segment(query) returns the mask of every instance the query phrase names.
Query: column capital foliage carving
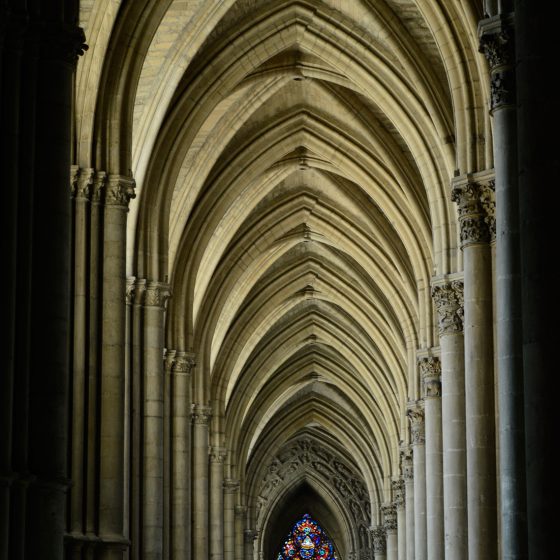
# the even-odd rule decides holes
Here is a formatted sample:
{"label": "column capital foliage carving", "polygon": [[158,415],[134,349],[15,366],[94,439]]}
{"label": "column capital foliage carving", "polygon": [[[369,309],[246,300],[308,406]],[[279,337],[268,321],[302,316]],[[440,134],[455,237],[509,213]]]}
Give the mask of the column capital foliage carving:
{"label": "column capital foliage carving", "polygon": [[209,422],[212,415],[212,411],[211,407],[203,405],[194,405],[192,415],[193,423],[199,425],[207,425]]}
{"label": "column capital foliage carving", "polygon": [[464,311],[464,285],[462,281],[457,280],[432,287],[432,295],[438,316],[438,324],[440,336],[455,334],[463,332]]}
{"label": "column capital foliage carving", "polygon": [[167,301],[171,296],[170,286],[168,284],[157,282],[148,282],[146,286],[144,302],[144,307],[158,307],[164,309]]}
{"label": "column capital foliage carving", "polygon": [[173,364],[172,373],[177,374],[190,375],[193,367],[195,367],[196,363],[195,354],[187,352],[177,352],[174,357],[174,362]]}
{"label": "column capital foliage carving", "polygon": [[515,102],[515,47],[513,19],[513,14],[495,16],[481,21],[479,25],[479,52],[483,53],[488,61],[490,68],[491,112],[506,106],[513,106]]}
{"label": "column capital foliage carving", "polygon": [[411,436],[411,442],[413,445],[424,444],[425,442],[424,408],[424,404],[422,400],[409,402],[407,406],[407,416],[410,422]]}
{"label": "column capital foliage carving", "polygon": [[133,178],[114,174],[110,174],[107,182],[105,196],[105,206],[120,207],[128,210],[129,201],[136,196],[134,191],[135,187],[135,182]]}
{"label": "column capital foliage carving", "polygon": [[221,463],[223,464],[227,455],[227,451],[225,448],[217,447],[212,447],[209,454],[211,463]]}
{"label": "column capital foliage carving", "polygon": [[374,554],[386,554],[386,534],[384,526],[377,526],[371,530],[372,535]]}
{"label": "column capital foliage carving", "polygon": [[241,517],[247,514],[247,507],[243,505],[236,505],[234,509],[235,513],[236,516]]}
{"label": "column capital foliage carving", "polygon": [[413,480],[413,451],[410,446],[406,446],[401,448],[400,452],[401,466],[402,473],[405,480]]}
{"label": "column capital foliage carving", "polygon": [[131,305],[134,301],[136,290],[136,277],[132,276],[131,277],[127,277],[126,282],[125,300],[127,305]]}
{"label": "column capital foliage carving", "polygon": [[397,513],[395,504],[385,504],[381,506],[381,510],[383,514],[383,525],[386,532],[393,531],[397,531]]}
{"label": "column capital foliage carving", "polygon": [[403,508],[405,504],[405,484],[404,479],[400,478],[392,481],[392,487],[394,499],[394,504],[397,509]]}
{"label": "column capital foliage carving", "polygon": [[439,357],[425,357],[418,360],[418,364],[424,388],[424,398],[441,397],[441,363]]}
{"label": "column capital foliage carving", "polygon": [[494,180],[487,177],[483,180],[475,180],[470,176],[458,178],[453,181],[451,200],[457,204],[462,249],[474,244],[488,243],[495,239],[495,200],[494,196],[495,186]]}

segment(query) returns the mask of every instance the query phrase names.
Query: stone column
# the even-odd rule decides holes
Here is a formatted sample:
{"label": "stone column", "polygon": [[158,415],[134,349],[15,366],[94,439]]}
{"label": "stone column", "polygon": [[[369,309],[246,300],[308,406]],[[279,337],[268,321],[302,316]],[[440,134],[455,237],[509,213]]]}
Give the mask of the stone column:
{"label": "stone column", "polygon": [[420,375],[423,381],[424,391],[426,459],[426,514],[427,536],[427,552],[429,560],[444,560],[444,523],[443,500],[443,465],[442,432],[441,381],[441,365],[438,357],[426,357],[419,360]]}
{"label": "stone column", "polygon": [[236,495],[240,486],[238,481],[230,479],[226,479],[223,484],[224,494],[224,560],[234,560],[235,556],[235,505]]}
{"label": "stone column", "polygon": [[403,477],[405,482],[405,499],[406,521],[406,559],[410,560],[415,558],[415,492],[414,477],[413,454],[413,449],[409,446],[401,449],[401,461]]}
{"label": "stone column", "polygon": [[371,529],[374,555],[375,560],[386,560],[387,556],[387,548],[385,528],[382,526],[378,526]]}
{"label": "stone column", "polygon": [[397,553],[398,560],[406,560],[406,521],[405,498],[405,483],[403,479],[392,480],[392,485],[394,500],[394,504],[396,509],[397,529]]}
{"label": "stone column", "polygon": [[463,320],[463,282],[457,280],[433,286],[432,295],[438,316],[442,386],[442,429],[443,451],[443,473],[445,556],[446,560],[466,560],[468,555],[466,468],[465,399]]}
{"label": "stone column", "polygon": [[193,530],[192,534],[193,542],[193,557],[202,560],[208,560],[209,544],[209,531],[208,522],[209,518],[208,497],[209,482],[208,478],[209,446],[209,422],[211,415],[211,408],[203,405],[195,405],[193,409],[193,474],[192,499],[193,507],[192,512]]}
{"label": "stone column", "polygon": [[251,529],[246,529],[244,532],[244,539],[245,549],[244,553],[245,555],[244,560],[254,560],[255,558],[254,543],[258,536],[258,531]]}
{"label": "stone column", "polygon": [[386,504],[382,506],[383,520],[383,526],[386,534],[387,552],[387,560],[398,560],[398,544],[397,531],[398,527],[397,522],[397,507],[393,504]]}
{"label": "stone column", "polygon": [[244,538],[245,522],[247,511],[246,506],[236,505],[235,508],[235,560],[244,560]]}
{"label": "stone column", "polygon": [[525,558],[527,547],[526,524],[526,493],[525,482],[523,374],[520,241],[518,172],[517,159],[517,114],[515,102],[515,62],[513,13],[487,18],[479,23],[480,50],[485,54],[490,66],[491,112],[494,122],[493,130],[496,198],[496,284],[498,403],[500,506],[501,556],[510,559]]}
{"label": "stone column", "polygon": [[466,410],[467,472],[468,542],[469,558],[491,560],[497,557],[496,464],[494,401],[492,291],[490,243],[493,226],[491,214],[493,182],[488,173],[457,177],[453,182],[452,200],[457,202],[461,232],[461,242],[464,255],[464,323]]}
{"label": "stone column", "polygon": [[223,473],[224,463],[227,453],[225,449],[219,448],[212,448],[210,454],[210,525],[209,529],[210,547],[210,560],[223,560],[224,540],[224,491],[223,487],[224,477]]}
{"label": "stone column", "polygon": [[73,336],[72,415],[71,419],[72,435],[71,477],[72,483],[70,494],[70,516],[69,533],[75,538],[83,534],[84,528],[83,503],[87,498],[85,487],[84,443],[86,439],[87,413],[87,343],[89,327],[87,323],[88,257],[88,218],[92,185],[94,180],[94,169],[83,169],[78,171],[73,190],[74,229],[73,234],[74,253],[73,302]]}
{"label": "stone column", "polygon": [[99,465],[99,535],[102,540],[98,557],[103,560],[123,559],[128,546],[128,539],[124,532],[125,518],[124,502],[125,448],[125,420],[124,416],[125,398],[124,370],[125,366],[125,313],[126,275],[125,271],[126,223],[129,201],[134,195],[134,182],[131,178],[118,175],[110,175],[106,186],[103,229],[102,330],[100,405],[100,444],[101,449]]}
{"label": "stone column", "polygon": [[164,306],[169,293],[169,286],[156,282],[147,282],[144,300],[144,324],[143,328],[144,378],[143,423],[143,466],[142,548],[143,556],[146,560],[158,560],[162,557],[163,543],[163,431],[164,393],[163,356]]}
{"label": "stone column", "polygon": [[422,400],[408,403],[407,414],[410,421],[411,431],[411,442],[413,450],[414,480],[414,556],[415,560],[427,560],[427,536],[426,513],[426,468],[424,410],[424,404]]}
{"label": "stone column", "polygon": [[171,392],[172,396],[171,411],[171,516],[172,521],[171,534],[171,543],[172,559],[177,560],[188,560],[190,549],[190,479],[191,475],[190,462],[190,440],[191,420],[190,416],[191,400],[191,371],[195,364],[195,354],[184,352],[176,352],[171,373]]}
{"label": "stone column", "polygon": [[130,389],[131,411],[130,422],[131,426],[130,437],[131,441],[130,496],[130,517],[129,526],[131,545],[131,560],[138,560],[140,557],[142,533],[142,493],[143,479],[142,475],[143,431],[143,314],[146,285],[146,279],[135,279],[133,290],[130,294],[132,299],[131,320],[131,368]]}

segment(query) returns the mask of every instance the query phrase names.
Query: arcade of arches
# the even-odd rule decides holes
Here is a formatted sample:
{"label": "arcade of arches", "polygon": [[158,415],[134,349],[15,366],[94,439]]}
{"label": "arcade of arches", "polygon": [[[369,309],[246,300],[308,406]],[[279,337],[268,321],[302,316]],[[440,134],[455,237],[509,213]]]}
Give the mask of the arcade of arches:
{"label": "arcade of arches", "polygon": [[550,29],[546,12],[533,13],[525,0],[84,0],[0,0],[4,299],[0,418],[0,560],[275,560],[295,522],[308,512],[332,540],[338,560],[443,560],[544,559],[551,541],[550,454],[555,435],[546,417],[554,402],[546,380],[552,370],[553,332],[543,325],[552,308],[544,294],[553,205],[543,189],[558,172],[558,153],[540,139],[543,122],[552,125],[560,110],[548,81]]}

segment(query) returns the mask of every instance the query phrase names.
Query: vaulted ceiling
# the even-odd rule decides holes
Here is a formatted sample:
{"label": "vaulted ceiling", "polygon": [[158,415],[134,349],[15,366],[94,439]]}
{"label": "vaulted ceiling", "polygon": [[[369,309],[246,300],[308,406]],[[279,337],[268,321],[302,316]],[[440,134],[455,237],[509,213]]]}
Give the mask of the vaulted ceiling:
{"label": "vaulted ceiling", "polygon": [[[398,472],[399,443],[407,438],[404,411],[407,400],[419,397],[415,352],[437,345],[430,294],[431,278],[461,270],[455,216],[448,190],[453,175],[491,167],[489,120],[484,103],[483,62],[477,53],[476,22],[480,16],[479,2],[459,0],[201,0],[151,1],[82,0],[82,22],[93,54],[79,67],[76,130],[78,163],[136,177],[137,197],[129,213],[128,273],[137,277],[170,282],[172,295],[167,314],[166,347],[196,353],[193,401],[213,406],[211,444],[228,449],[227,470],[237,479],[255,516],[267,470],[276,455],[305,436],[355,471],[373,504],[382,503],[390,493],[390,478]],[[277,486],[266,502],[283,508],[290,491],[306,483],[306,494],[329,503],[328,487],[310,460],[300,465],[303,475]]]}

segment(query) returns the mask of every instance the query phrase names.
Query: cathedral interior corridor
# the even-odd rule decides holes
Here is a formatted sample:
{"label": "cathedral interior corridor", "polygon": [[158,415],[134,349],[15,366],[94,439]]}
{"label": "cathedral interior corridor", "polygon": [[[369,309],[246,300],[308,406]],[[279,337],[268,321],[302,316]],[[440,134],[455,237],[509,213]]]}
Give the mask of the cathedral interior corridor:
{"label": "cathedral interior corridor", "polygon": [[547,267],[555,217],[549,178],[560,176],[558,146],[542,141],[542,127],[558,130],[560,110],[548,69],[557,66],[558,42],[546,10],[519,0],[0,0],[0,75],[3,194],[2,235],[6,298],[2,318],[5,337],[0,379],[0,560],[550,560],[552,452],[557,433],[549,419],[556,396],[550,391],[559,329],[544,326],[558,303],[545,296],[551,277]]}

